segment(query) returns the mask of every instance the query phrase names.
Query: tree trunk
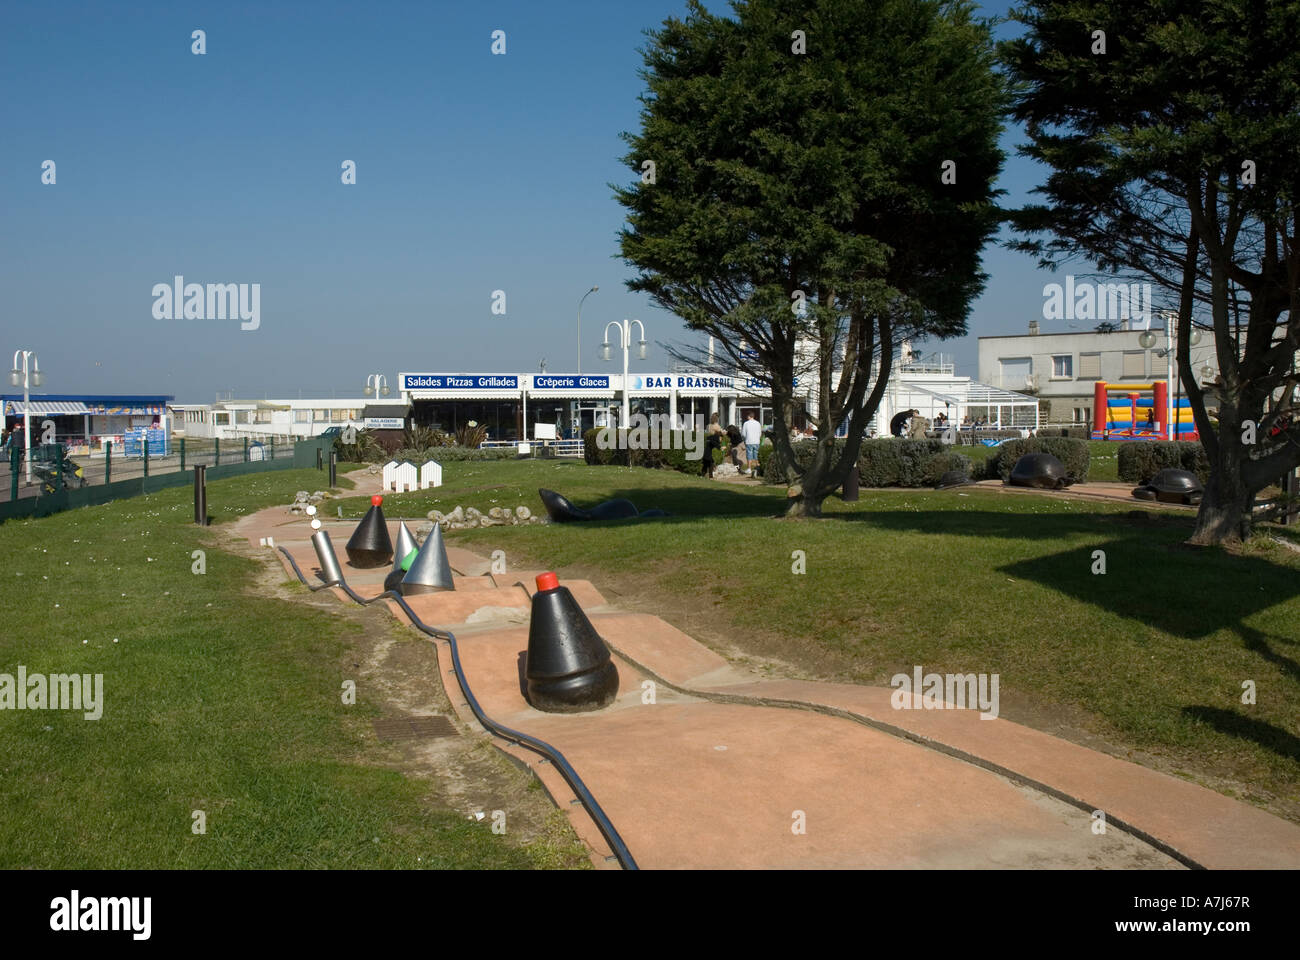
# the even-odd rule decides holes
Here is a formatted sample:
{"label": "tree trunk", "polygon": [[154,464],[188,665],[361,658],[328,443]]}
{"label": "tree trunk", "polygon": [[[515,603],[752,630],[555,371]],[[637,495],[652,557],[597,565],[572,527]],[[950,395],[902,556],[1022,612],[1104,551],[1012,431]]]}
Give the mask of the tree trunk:
{"label": "tree trunk", "polygon": [[1218,462],[1212,465],[1211,472],[1199,510],[1194,531],[1188,543],[1196,545],[1221,545],[1245,541],[1251,534],[1255,493],[1242,479],[1242,469],[1245,453],[1238,436],[1226,431],[1220,434]]}

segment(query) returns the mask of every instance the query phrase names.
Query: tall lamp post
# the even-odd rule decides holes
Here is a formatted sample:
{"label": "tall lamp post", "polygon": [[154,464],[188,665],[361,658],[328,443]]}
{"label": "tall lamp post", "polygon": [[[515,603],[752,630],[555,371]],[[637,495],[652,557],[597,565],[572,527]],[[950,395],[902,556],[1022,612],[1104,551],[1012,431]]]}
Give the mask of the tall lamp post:
{"label": "tall lamp post", "polygon": [[376,397],[381,394],[385,396],[389,395],[390,391],[385,378],[383,374],[372,374],[367,377],[364,395],[368,397],[374,395]]}
{"label": "tall lamp post", "polygon": [[[1165,348],[1157,352],[1158,357],[1166,359],[1167,363],[1166,396],[1166,427],[1169,440],[1177,440],[1179,434],[1178,423],[1175,419],[1181,399],[1181,377],[1177,380],[1178,385],[1177,394],[1167,389],[1174,384],[1177,338],[1178,315],[1168,311],[1164,316],[1167,342]],[[1139,345],[1146,349],[1152,348],[1157,341],[1156,334],[1148,329],[1139,334]],[[1196,346],[1201,338],[1199,332],[1193,327],[1189,333],[1189,346]]]}
{"label": "tall lamp post", "polygon": [[[24,432],[25,438],[26,484],[31,485],[30,426],[30,386],[40,386],[43,382],[43,376],[39,369],[38,359],[34,351],[16,350],[13,359],[13,368],[10,374],[10,381],[13,386],[22,386],[24,398]],[[22,358],[20,370],[19,361],[20,354]]]}
{"label": "tall lamp post", "polygon": [[637,319],[625,319],[621,321],[610,321],[606,326],[600,356],[603,361],[609,361],[611,357],[611,345],[608,339],[609,328],[613,326],[619,331],[623,357],[623,395],[622,412],[619,428],[626,429],[630,421],[630,411],[628,370],[631,324],[635,324],[641,329],[641,338],[638,342],[638,359],[646,359],[646,343],[644,325]]}
{"label": "tall lamp post", "polygon": [[587,296],[599,289],[597,285],[593,285],[583,296],[580,300],[578,307],[577,318],[577,368],[576,373],[581,373],[581,312],[583,303]]}

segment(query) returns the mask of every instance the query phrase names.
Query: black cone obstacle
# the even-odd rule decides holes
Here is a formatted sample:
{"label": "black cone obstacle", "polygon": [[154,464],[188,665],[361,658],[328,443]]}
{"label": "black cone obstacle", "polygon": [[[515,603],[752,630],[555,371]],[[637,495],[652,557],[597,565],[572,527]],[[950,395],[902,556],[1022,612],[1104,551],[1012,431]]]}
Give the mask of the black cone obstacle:
{"label": "black cone obstacle", "polygon": [[452,573],[446,553],[440,525],[435,524],[401,581],[398,590],[404,596],[451,590],[455,589]]}
{"label": "black cone obstacle", "polygon": [[559,713],[585,712],[601,709],[613,701],[618,691],[618,672],[607,647],[568,589],[560,585],[555,574],[547,572],[536,577],[537,592],[533,595],[525,669],[528,702],[539,711]]}
{"label": "black cone obstacle", "polygon": [[1044,453],[1029,453],[1020,457],[1013,467],[1009,479],[1010,485],[1052,489],[1060,489],[1070,484],[1064,464],[1054,456]]}
{"label": "black cone obstacle", "polygon": [[372,506],[363,518],[346,545],[345,549],[352,566],[360,568],[371,568],[381,566],[392,558],[393,547],[382,509],[382,496],[376,495],[371,498]]}

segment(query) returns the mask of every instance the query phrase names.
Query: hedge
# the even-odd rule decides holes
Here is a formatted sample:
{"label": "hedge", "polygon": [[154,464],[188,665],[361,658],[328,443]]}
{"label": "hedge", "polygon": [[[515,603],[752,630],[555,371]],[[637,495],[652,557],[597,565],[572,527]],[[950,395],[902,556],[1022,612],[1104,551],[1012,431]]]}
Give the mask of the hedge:
{"label": "hedge", "polygon": [[1035,438],[1008,440],[999,445],[986,461],[983,476],[990,479],[996,476],[1007,482],[1012,469],[1019,458],[1030,453],[1046,453],[1056,457],[1064,464],[1069,484],[1087,481],[1090,462],[1089,442],[1085,440],[1059,437],[1037,437]]}
{"label": "hedge", "polygon": [[[958,468],[971,477],[972,464],[970,458],[956,452],[951,445],[937,439],[878,438],[861,442],[858,460],[860,484],[865,487],[933,487],[944,472]],[[785,471],[779,469],[782,463],[781,455],[773,449],[769,454],[760,449],[760,466],[764,482],[781,486],[787,482]],[[806,467],[811,461],[816,448],[816,440],[801,440],[792,445],[796,465]],[[834,444],[835,455],[839,456],[845,441],[837,439]]]}
{"label": "hedge", "polygon": [[1148,483],[1162,468],[1179,468],[1195,473],[1203,485],[1209,481],[1210,466],[1202,444],[1198,442],[1180,441],[1132,441],[1121,443],[1118,452],[1118,474],[1121,479],[1138,485]]}
{"label": "hedge", "polygon": [[399,449],[390,457],[386,456],[379,462],[384,463],[391,459],[399,461],[409,460],[417,466],[431,459],[439,462],[501,460],[518,458],[517,447],[470,448],[458,446],[436,446],[421,449],[405,448]]}
{"label": "hedge", "polygon": [[[668,434],[669,449],[634,449],[620,448],[602,449],[597,442],[598,435],[603,431],[600,427],[584,432],[584,461],[589,465],[639,466],[649,468],[667,468],[690,474],[700,474],[702,470],[701,459],[687,459],[691,452],[684,444],[684,431],[675,431]],[[723,449],[719,448],[713,451],[714,464],[722,464],[725,455]],[[621,440],[627,431],[619,431]]]}

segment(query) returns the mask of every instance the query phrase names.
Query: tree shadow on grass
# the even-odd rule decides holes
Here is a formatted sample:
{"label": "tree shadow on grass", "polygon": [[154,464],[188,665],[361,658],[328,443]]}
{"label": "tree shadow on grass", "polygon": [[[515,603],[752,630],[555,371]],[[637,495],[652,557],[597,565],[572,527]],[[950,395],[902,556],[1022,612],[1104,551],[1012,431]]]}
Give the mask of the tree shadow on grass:
{"label": "tree shadow on grass", "polygon": [[[1185,548],[1182,543],[1191,530],[1190,519],[1135,512],[1022,513],[979,510],[931,511],[896,510],[838,515],[843,519],[902,534],[908,532],[1011,541],[1082,543],[1074,547],[1009,563],[990,552],[988,566],[1016,579],[1036,583],[1090,605],[1148,624],[1173,635],[1193,640],[1227,628],[1241,635],[1245,646],[1300,680],[1300,665],[1270,649],[1269,642],[1296,644],[1295,638],[1268,636],[1244,622],[1262,609],[1293,600],[1300,592],[1300,581],[1294,568],[1256,557],[1230,555],[1218,550]],[[1098,549],[1104,553],[1106,573],[1093,573]]]}
{"label": "tree shadow on grass", "polygon": [[1279,726],[1244,716],[1237,712],[1209,706],[1190,705],[1182,708],[1181,713],[1187,718],[1205,723],[1221,733],[1254,743],[1284,758],[1300,763],[1300,738]]}
{"label": "tree shadow on grass", "polygon": [[[674,488],[625,486],[600,499],[571,500],[581,508],[590,509],[604,500],[620,498],[630,500],[641,512],[658,508],[671,515],[666,518],[631,518],[609,521],[582,521],[583,523],[600,524],[657,523],[691,521],[714,517],[776,517],[784,505],[783,498],[728,489],[719,484],[715,487],[690,487]],[[538,497],[538,503],[544,516],[545,511]],[[562,495],[568,496],[563,490],[556,490]]]}

